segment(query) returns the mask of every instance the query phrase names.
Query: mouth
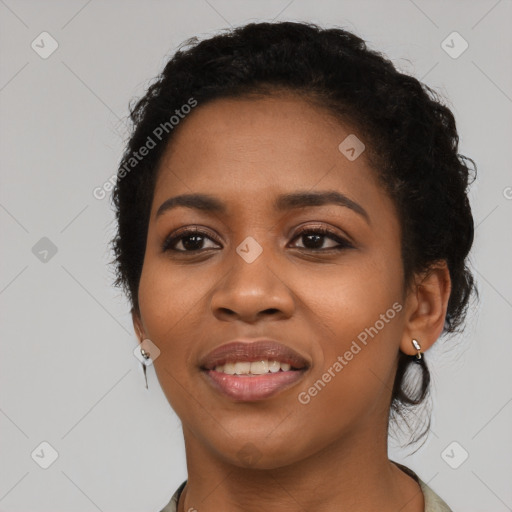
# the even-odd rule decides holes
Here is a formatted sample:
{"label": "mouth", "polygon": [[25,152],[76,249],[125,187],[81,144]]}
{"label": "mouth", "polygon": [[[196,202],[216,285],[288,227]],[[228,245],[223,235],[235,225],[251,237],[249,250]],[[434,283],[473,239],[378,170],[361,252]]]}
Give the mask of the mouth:
{"label": "mouth", "polygon": [[200,368],[208,383],[215,391],[235,401],[257,401],[269,398],[291,387],[303,379],[310,365],[307,360],[291,348],[272,340],[258,340],[250,342],[236,341],[221,346],[209,353],[200,363]]}

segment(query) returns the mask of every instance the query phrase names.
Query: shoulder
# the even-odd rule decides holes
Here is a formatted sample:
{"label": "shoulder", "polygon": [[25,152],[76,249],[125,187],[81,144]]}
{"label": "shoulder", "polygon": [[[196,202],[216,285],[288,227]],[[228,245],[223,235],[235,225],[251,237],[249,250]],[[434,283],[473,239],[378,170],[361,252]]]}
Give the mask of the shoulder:
{"label": "shoulder", "polygon": [[[452,512],[448,505],[424,482],[409,468],[393,461],[397,466],[417,481],[419,484],[424,496],[425,507],[424,512]],[[187,482],[188,481],[184,481],[175,492],[170,501],[160,512],[177,512],[177,508],[179,497]]]}
{"label": "shoulder", "polygon": [[421,488],[424,495],[425,505],[425,512],[452,512],[448,505],[426,484],[420,479],[419,482]]}
{"label": "shoulder", "polygon": [[449,506],[424,482],[420,479],[416,473],[409,468],[405,466],[394,461],[391,461],[396,465],[403,471],[416,480],[420,486],[423,493],[425,505],[424,512],[452,512]]}
{"label": "shoulder", "polygon": [[188,481],[184,481],[178,488],[172,497],[170,501],[160,512],[177,512],[177,508],[179,497],[185,486],[187,482]]}

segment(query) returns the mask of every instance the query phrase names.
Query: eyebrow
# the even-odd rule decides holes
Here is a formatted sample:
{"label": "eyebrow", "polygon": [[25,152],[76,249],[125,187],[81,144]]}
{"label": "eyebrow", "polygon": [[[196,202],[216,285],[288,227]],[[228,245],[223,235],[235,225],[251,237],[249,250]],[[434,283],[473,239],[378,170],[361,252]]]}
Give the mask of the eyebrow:
{"label": "eyebrow", "polygon": [[[280,195],[275,201],[273,205],[277,211],[285,211],[315,206],[321,206],[331,204],[342,206],[350,209],[364,218],[370,224],[370,218],[366,210],[360,205],[341,193],[336,191],[324,191],[314,192],[306,191]],[[221,201],[216,197],[205,194],[183,194],[168,199],[161,204],[156,213],[156,218],[160,217],[163,213],[178,207],[184,207],[219,214],[226,213],[227,209],[226,204]]]}

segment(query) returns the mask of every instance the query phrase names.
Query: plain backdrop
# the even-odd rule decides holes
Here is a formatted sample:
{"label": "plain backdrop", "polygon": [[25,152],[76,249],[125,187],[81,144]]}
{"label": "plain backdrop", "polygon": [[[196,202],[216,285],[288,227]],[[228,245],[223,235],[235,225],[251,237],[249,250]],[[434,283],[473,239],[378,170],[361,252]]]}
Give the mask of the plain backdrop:
{"label": "plain backdrop", "polygon": [[0,0],[0,130],[2,263],[0,269],[0,510],[10,512],[159,511],[187,475],[180,423],[159,387],[153,368],[148,370],[149,390],[145,389],[141,365],[132,353],[137,344],[126,299],[114,288],[108,243],[115,230],[109,199],[97,200],[91,192],[115,174],[127,133],[125,121],[130,100],[139,97],[180,43],[191,36],[207,37],[223,29],[252,21],[297,20],[347,28],[364,38],[370,47],[386,53],[401,71],[409,72],[442,94],[457,118],[461,153],[474,159],[480,174],[470,193],[477,227],[471,262],[480,290],[480,304],[471,311],[465,334],[440,342],[428,353],[433,375],[433,421],[428,440],[412,457],[391,442],[390,457],[411,467],[457,512],[499,512],[512,510],[512,394],[511,377],[512,259],[511,214],[512,68],[512,1],[427,1],[423,0],[365,1],[304,0],[54,1]]}

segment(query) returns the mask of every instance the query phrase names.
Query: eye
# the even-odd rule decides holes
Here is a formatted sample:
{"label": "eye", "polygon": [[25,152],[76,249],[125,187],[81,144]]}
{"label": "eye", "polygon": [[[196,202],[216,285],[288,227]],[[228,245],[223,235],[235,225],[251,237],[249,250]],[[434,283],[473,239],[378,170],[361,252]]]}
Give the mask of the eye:
{"label": "eye", "polygon": [[[309,227],[302,230],[298,233],[293,240],[301,239],[305,245],[299,248],[315,251],[342,250],[348,248],[353,248],[353,245],[336,233],[324,227]],[[337,242],[338,244],[330,247],[322,248],[326,239]]]}
{"label": "eye", "polygon": [[[162,249],[164,253],[166,251],[183,252],[181,253],[190,252],[201,251],[205,249],[203,245],[206,239],[212,241],[219,243],[204,231],[197,228],[187,228],[172,234],[164,241]],[[207,250],[213,247],[206,247]],[[181,248],[176,248],[181,244]]]}
{"label": "eye", "polygon": [[[220,245],[220,242],[206,232],[198,228],[186,228],[170,235],[164,242],[162,248],[162,252],[171,251],[178,253],[185,253],[202,252],[208,249],[216,248],[215,246],[205,247],[205,242],[209,241]],[[298,232],[292,240],[301,239],[306,244],[299,248],[314,251],[318,251],[341,250],[349,248],[353,248],[353,245],[333,231],[323,227],[308,227]],[[326,239],[336,242],[336,245],[329,247],[322,247]]]}

